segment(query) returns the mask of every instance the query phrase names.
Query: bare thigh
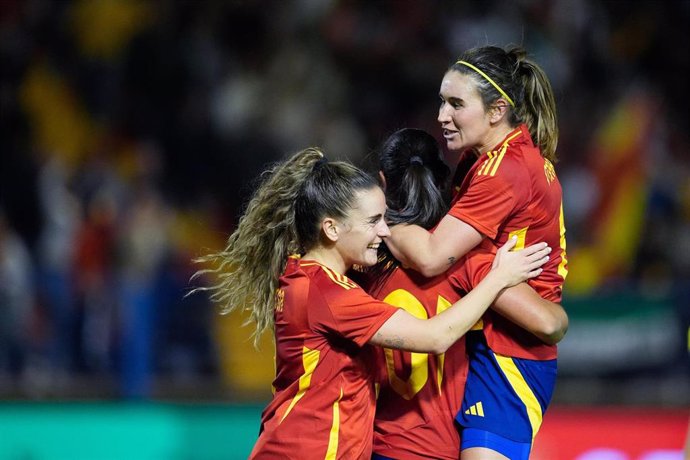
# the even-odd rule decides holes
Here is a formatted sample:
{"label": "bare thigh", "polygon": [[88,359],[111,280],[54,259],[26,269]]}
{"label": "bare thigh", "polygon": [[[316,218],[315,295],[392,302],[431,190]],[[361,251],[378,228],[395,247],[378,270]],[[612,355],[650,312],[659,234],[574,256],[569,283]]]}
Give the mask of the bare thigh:
{"label": "bare thigh", "polygon": [[510,460],[509,458],[491,449],[486,448],[482,447],[473,447],[466,449],[462,450],[461,455],[461,460]]}

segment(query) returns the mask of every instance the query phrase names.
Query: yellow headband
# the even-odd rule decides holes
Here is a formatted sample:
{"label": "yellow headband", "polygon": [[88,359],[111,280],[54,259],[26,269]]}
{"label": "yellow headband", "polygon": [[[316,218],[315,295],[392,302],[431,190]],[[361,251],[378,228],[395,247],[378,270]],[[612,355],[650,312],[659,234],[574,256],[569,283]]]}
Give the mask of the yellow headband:
{"label": "yellow headband", "polygon": [[495,88],[510,104],[514,109],[515,105],[512,99],[503,91],[499,85],[495,82],[485,73],[475,66],[465,61],[460,60],[455,63],[457,64],[461,64],[466,66],[472,69],[485,78],[488,82],[492,84]]}

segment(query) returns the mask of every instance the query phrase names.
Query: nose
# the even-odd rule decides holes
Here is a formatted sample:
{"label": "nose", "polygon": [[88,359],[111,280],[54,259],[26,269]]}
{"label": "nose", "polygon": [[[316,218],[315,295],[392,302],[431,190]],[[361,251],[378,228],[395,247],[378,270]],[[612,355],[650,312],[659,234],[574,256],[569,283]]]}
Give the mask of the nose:
{"label": "nose", "polygon": [[437,120],[439,123],[443,124],[450,121],[449,111],[447,110],[448,104],[444,102],[444,104],[443,102],[439,108],[439,110]]}
{"label": "nose", "polygon": [[382,219],[379,225],[379,230],[378,228],[377,236],[381,237],[382,238],[389,237],[391,234],[390,230],[388,226],[384,220]]}

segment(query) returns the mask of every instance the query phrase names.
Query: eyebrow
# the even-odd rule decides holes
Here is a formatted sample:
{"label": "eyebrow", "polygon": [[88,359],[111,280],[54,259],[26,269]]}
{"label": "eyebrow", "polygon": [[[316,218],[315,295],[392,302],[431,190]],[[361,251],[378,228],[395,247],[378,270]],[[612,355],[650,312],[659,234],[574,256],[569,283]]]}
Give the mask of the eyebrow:
{"label": "eyebrow", "polygon": [[440,98],[445,101],[452,102],[463,102],[463,99],[460,97],[455,96],[443,97],[445,96],[441,93],[439,93],[439,98]]}

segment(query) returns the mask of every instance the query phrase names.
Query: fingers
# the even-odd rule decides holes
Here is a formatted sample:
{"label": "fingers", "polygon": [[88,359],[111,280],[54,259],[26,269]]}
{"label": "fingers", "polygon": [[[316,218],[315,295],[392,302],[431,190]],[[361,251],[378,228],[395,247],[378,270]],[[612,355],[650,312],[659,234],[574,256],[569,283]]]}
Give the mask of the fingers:
{"label": "fingers", "polygon": [[542,268],[538,268],[536,269],[531,271],[527,273],[526,278],[529,279],[534,278],[538,276],[542,273],[543,269]]}
{"label": "fingers", "polygon": [[526,255],[530,255],[542,250],[546,249],[548,247],[547,243],[543,242],[539,243],[537,243],[524,248],[523,250]]}
{"label": "fingers", "polygon": [[[514,248],[517,243],[517,235],[516,237],[515,235],[510,238],[507,241],[499,250],[505,252],[509,251]],[[530,248],[532,247],[531,245]]]}
{"label": "fingers", "polygon": [[547,262],[548,262],[549,258],[550,257],[546,256],[541,258],[534,261],[530,261],[527,265],[527,270],[530,271],[536,270],[540,268]]}
{"label": "fingers", "polygon": [[527,277],[529,278],[533,278],[539,275],[544,270],[541,268],[549,259],[548,255],[551,251],[550,247],[545,248],[541,249],[526,258],[527,268],[526,266],[528,272]]}
{"label": "fingers", "polygon": [[530,246],[518,251],[511,251],[515,246],[517,241],[517,237],[512,237],[506,244],[501,247],[497,253],[491,268],[502,270],[509,285],[513,285],[531,278],[539,276],[543,271],[542,266],[549,261],[549,255],[552,249],[545,243],[538,243]]}
{"label": "fingers", "polygon": [[[544,244],[546,243],[541,243],[529,247],[529,251],[522,251],[525,258],[523,260],[524,265],[523,266],[524,269],[523,274],[525,274],[525,280],[539,276],[543,270],[541,267],[549,260],[549,255],[552,249]],[[528,255],[527,252],[533,252]]]}
{"label": "fingers", "polygon": [[530,255],[526,255],[526,259],[528,262],[532,262],[541,260],[545,258],[545,260],[541,263],[545,263],[548,260],[551,250],[550,246],[540,250]]}

